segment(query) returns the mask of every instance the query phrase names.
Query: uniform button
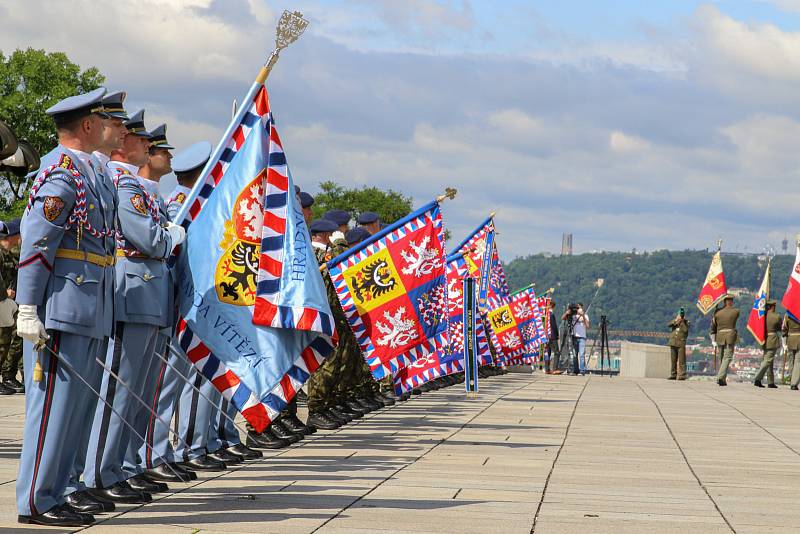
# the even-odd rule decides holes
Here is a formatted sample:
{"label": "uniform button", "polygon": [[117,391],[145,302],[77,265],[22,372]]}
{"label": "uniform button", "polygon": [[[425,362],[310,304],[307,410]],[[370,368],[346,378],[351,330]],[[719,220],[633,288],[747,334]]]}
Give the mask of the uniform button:
{"label": "uniform button", "polygon": [[83,277],[82,275],[78,275],[75,280],[76,282],[76,284],[80,285],[83,281]]}
{"label": "uniform button", "polygon": [[150,273],[146,273],[143,278],[145,281],[149,281],[153,278],[151,274]]}

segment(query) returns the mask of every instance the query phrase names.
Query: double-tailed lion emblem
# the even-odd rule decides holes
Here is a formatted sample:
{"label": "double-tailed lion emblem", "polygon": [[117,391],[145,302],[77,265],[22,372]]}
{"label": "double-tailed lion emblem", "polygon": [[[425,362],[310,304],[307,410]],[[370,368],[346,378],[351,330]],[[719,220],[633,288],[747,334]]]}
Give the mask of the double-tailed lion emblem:
{"label": "double-tailed lion emblem", "polygon": [[263,171],[238,194],[232,210],[231,218],[226,221],[222,241],[218,244],[224,251],[217,264],[215,275],[215,285],[217,296],[220,302],[242,306],[249,306],[255,303],[261,244],[260,240],[263,220],[264,171]]}

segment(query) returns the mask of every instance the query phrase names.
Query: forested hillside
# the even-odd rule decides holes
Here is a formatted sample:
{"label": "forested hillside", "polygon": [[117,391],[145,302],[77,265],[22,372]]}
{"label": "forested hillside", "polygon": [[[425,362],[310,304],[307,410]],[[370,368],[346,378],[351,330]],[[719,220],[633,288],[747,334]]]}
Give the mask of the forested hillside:
{"label": "forested hillside", "polygon": [[[663,330],[682,305],[692,325],[692,335],[706,335],[710,324],[710,316],[702,317],[694,304],[707,272],[712,254],[706,251],[658,251],[650,253],[600,253],[558,257],[535,255],[515,259],[504,266],[511,290],[535,282],[538,293],[554,286],[559,313],[568,302],[582,302],[588,306],[597,290],[596,280],[603,277],[605,282],[594,301],[589,316],[596,322],[601,314],[607,315],[611,329],[642,330]],[[728,288],[745,288],[754,293],[759,287],[766,263],[754,255],[722,254],[722,261]],[[773,258],[772,298],[780,299],[786,287],[794,257],[786,255]],[[735,304],[743,311],[738,328],[746,343],[752,343],[752,336],[746,330],[746,318],[753,303],[753,295],[742,295]]]}

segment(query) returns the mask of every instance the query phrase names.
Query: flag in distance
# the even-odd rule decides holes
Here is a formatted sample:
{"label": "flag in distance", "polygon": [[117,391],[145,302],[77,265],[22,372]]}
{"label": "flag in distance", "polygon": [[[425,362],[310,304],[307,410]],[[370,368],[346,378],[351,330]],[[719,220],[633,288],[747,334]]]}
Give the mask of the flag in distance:
{"label": "flag in distance", "polygon": [[756,340],[759,345],[764,345],[766,338],[766,303],[770,296],[771,262],[768,262],[760,288],[756,296],[748,317],[747,328]]}
{"label": "flag in distance", "polygon": [[719,302],[723,300],[727,292],[720,251],[717,251],[713,257],[704,283],[697,300],[697,306],[703,315],[707,315]]}
{"label": "flag in distance", "polygon": [[800,319],[800,241],[796,246],[796,257],[789,280],[787,289],[784,294],[781,302],[784,308],[796,319]]}

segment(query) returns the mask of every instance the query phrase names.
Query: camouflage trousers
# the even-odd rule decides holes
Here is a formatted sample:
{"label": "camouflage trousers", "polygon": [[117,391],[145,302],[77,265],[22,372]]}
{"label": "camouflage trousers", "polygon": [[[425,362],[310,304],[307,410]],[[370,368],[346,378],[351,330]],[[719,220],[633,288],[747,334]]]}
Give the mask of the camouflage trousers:
{"label": "camouflage trousers", "polygon": [[16,325],[8,327],[0,328],[0,373],[3,379],[16,378],[18,371],[21,373],[23,368],[22,355],[22,339],[16,335]]}
{"label": "camouflage trousers", "polygon": [[359,350],[357,348],[348,352],[347,356],[344,360],[342,368],[342,375],[337,385],[337,391],[341,397],[358,397],[369,396],[378,390],[378,385],[373,379],[369,368]]}
{"label": "camouflage trousers", "polygon": [[308,407],[309,413],[318,413],[328,409],[337,404],[339,399],[337,389],[337,384],[340,379],[342,368],[342,361],[343,357],[341,347],[337,347],[331,355],[325,360],[320,368],[312,374],[307,383],[308,395]]}

